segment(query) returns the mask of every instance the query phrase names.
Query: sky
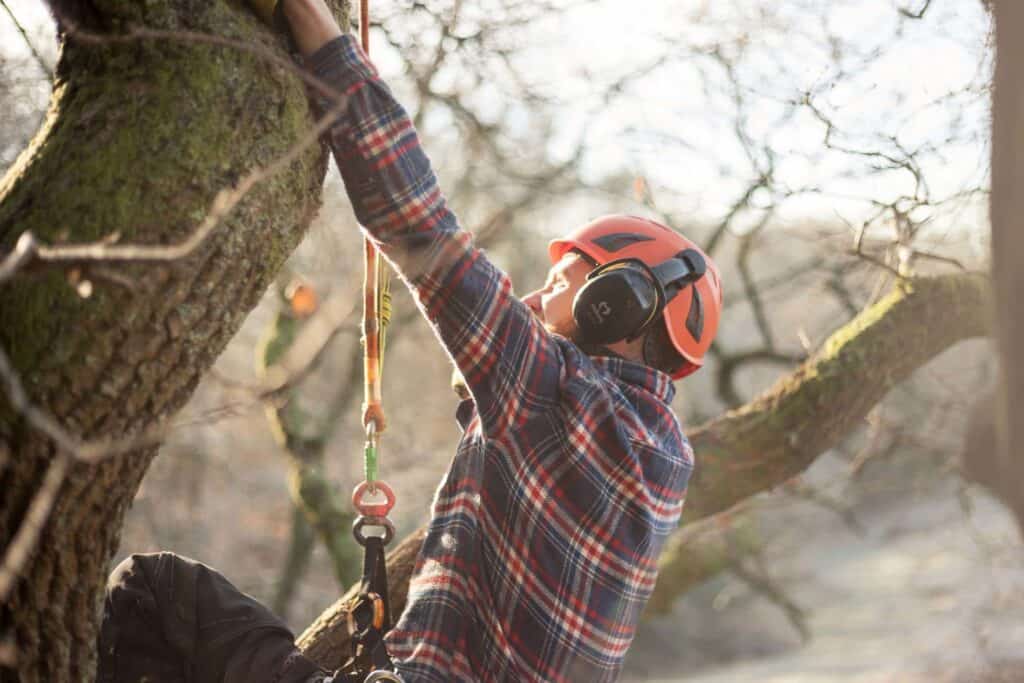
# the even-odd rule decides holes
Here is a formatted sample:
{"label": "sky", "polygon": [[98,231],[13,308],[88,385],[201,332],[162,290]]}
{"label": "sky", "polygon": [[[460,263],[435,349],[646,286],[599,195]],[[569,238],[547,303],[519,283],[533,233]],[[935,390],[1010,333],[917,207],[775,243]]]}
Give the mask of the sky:
{"label": "sky", "polygon": [[[978,0],[948,0],[931,5],[922,20],[907,20],[898,9],[918,10],[924,0],[731,0],[647,0],[630,8],[611,0],[595,0],[537,22],[525,34],[517,60],[536,88],[558,100],[552,156],[566,155],[583,136],[588,146],[580,170],[592,181],[617,171],[645,178],[656,196],[669,196],[675,210],[711,222],[722,216],[770,162],[777,192],[756,192],[751,207],[735,217],[736,232],[757,223],[768,206],[783,223],[825,216],[854,225],[873,216],[878,204],[920,192],[915,176],[905,169],[878,171],[880,163],[914,150],[931,200],[941,202],[966,189],[987,186],[987,140],[988,20]],[[977,230],[986,223],[983,198],[952,200],[940,210],[918,209],[940,229]],[[6,0],[48,59],[52,59],[52,23],[39,0]],[[665,62],[627,85],[622,96],[608,104],[600,98],[605,84],[661,59]],[[372,51],[385,78],[399,78],[400,61],[378,35]],[[0,11],[0,41],[6,54],[28,54],[7,13]],[[832,143],[846,151],[824,149],[826,125],[809,107],[797,105],[809,93],[817,111],[834,123]],[[475,11],[488,12],[487,3],[466,3],[459,20],[471,26]],[[393,0],[374,0],[373,9],[386,14],[397,6]],[[731,62],[734,79],[730,76],[715,52]],[[481,88],[481,111],[493,93]],[[440,74],[439,83],[459,76]],[[515,114],[506,119],[514,129]],[[434,122],[439,130],[450,122]]]}

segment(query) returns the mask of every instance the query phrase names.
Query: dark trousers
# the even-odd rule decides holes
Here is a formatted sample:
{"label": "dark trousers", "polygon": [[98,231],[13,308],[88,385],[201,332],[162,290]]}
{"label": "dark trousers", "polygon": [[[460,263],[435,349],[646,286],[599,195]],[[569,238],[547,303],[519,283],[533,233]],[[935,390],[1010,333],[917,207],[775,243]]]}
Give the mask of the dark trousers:
{"label": "dark trousers", "polygon": [[305,683],[319,669],[295,647],[293,635],[280,619],[251,597],[242,593],[218,572],[198,562],[169,553],[133,555],[116,568],[108,582],[99,645],[98,683]]}

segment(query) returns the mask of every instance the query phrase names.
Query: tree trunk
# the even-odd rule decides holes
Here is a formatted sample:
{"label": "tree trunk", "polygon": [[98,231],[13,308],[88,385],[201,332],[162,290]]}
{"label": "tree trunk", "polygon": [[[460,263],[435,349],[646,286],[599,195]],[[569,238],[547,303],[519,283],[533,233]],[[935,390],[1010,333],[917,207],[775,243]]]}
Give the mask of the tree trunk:
{"label": "tree trunk", "polygon": [[[818,353],[755,400],[695,430],[690,437],[697,456],[696,473],[690,484],[683,528],[669,541],[660,563],[659,582],[648,608],[662,612],[690,586],[720,570],[732,551],[745,544],[744,529],[725,532],[711,519],[694,522],[723,511],[755,494],[777,486],[807,468],[820,455],[853,429],[885,393],[921,366],[956,342],[988,333],[989,281],[983,274],[962,274],[918,279],[899,285],[884,299],[835,332]],[[349,650],[344,618],[346,596],[329,608],[300,636],[299,645],[324,666],[337,666]],[[425,533],[425,527],[404,540],[389,556],[389,584],[396,614],[404,605],[410,574]]]}
{"label": "tree trunk", "polygon": [[1024,198],[1020,190],[1024,181],[1024,47],[1019,38],[1024,27],[1024,6],[1017,0],[1001,0],[994,3],[996,32],[996,65],[994,77],[992,152],[991,238],[995,300],[996,338],[1002,361],[998,418],[998,448],[995,459],[999,479],[1018,483],[1014,494],[1007,502],[1021,521],[1021,533],[1024,534],[1024,422],[1024,366],[1019,357],[1024,346],[1024,259]]}
{"label": "tree trunk", "polygon": [[[194,232],[218,191],[283,155],[312,126],[303,84],[291,69],[272,63],[252,49],[285,56],[278,42],[239,3],[95,0],[54,3],[55,12],[91,34],[120,35],[140,26],[177,35],[97,40],[75,30],[64,37],[48,116],[34,140],[0,182],[0,253],[8,253],[26,230],[48,243],[79,243],[114,237],[124,244],[176,244]],[[70,285],[68,271],[51,269],[20,274],[0,289],[0,339],[33,404],[53,416],[69,432],[84,439],[135,434],[178,411],[262,294],[316,212],[327,156],[315,143],[283,170],[258,184],[196,251],[171,265],[126,265],[106,279],[99,268],[79,274],[94,281],[92,296],[82,299]],[[156,450],[150,447],[91,466],[75,464],[63,484],[39,541],[9,599],[0,606],[0,638],[13,639],[16,668],[0,672],[3,681],[84,681],[93,679],[99,602],[124,515]],[[0,547],[8,549],[55,453],[54,445],[18,415],[6,399],[0,399],[0,452],[8,451],[6,468],[0,462]],[[177,31],[224,36],[249,46],[249,50],[200,42]]]}

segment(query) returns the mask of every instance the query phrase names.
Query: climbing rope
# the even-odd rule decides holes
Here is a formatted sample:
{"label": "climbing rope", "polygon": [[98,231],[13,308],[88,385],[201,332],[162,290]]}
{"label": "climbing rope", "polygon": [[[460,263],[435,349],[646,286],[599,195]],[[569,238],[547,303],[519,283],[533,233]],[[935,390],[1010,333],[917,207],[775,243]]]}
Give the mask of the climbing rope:
{"label": "climbing rope", "polygon": [[[380,450],[380,438],[386,427],[386,421],[382,401],[382,385],[383,355],[386,337],[386,328],[390,320],[391,307],[390,292],[390,279],[381,255],[370,239],[366,238],[364,242],[364,281],[363,285],[364,307],[362,330],[364,349],[364,387],[363,424],[366,431],[366,441],[364,451],[364,480],[353,495],[353,503],[357,510],[365,516],[386,516],[390,506],[380,515],[382,509],[379,504],[364,502],[363,495],[376,495],[379,489],[385,489],[385,499],[393,502],[393,495],[386,483],[378,481],[378,470]],[[360,0],[360,33],[363,50],[369,55],[369,0]],[[361,509],[365,505],[379,513],[371,515]]]}
{"label": "climbing rope", "polygon": [[[338,680],[372,683],[388,681],[401,682],[383,644],[383,637],[391,627],[391,621],[384,548],[394,539],[395,529],[388,516],[395,502],[395,495],[387,483],[378,479],[380,437],[386,426],[382,402],[382,375],[386,328],[391,318],[390,279],[381,255],[370,239],[364,239],[364,310],[362,328],[364,351],[364,389],[363,422],[366,433],[364,452],[364,479],[353,491],[352,502],[358,516],[353,526],[354,539],[364,548],[364,567],[360,590],[349,606],[349,628],[352,645],[352,656],[340,672],[343,677]],[[369,55],[369,0],[360,0],[360,36],[364,52]],[[363,532],[368,527],[382,530],[382,535],[368,535]]]}

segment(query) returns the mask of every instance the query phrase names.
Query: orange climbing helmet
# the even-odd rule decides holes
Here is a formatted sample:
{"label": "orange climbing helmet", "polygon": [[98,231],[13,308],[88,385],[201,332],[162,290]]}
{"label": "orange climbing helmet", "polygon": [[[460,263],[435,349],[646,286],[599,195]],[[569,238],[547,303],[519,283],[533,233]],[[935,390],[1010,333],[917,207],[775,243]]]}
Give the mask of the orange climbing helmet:
{"label": "orange climbing helmet", "polygon": [[[684,261],[683,271],[697,261],[696,273],[691,267],[688,283],[671,293],[663,309],[663,320],[673,346],[687,362],[672,377],[679,379],[699,369],[717,331],[722,305],[722,292],[719,270],[697,245],[668,227],[649,219],[623,215],[608,215],[596,219],[582,226],[563,238],[552,241],[549,246],[549,258],[556,264],[568,251],[577,250],[595,262],[598,267],[591,276],[600,271],[633,261],[641,262],[652,276],[673,261]],[[650,324],[662,324],[654,317]]]}

